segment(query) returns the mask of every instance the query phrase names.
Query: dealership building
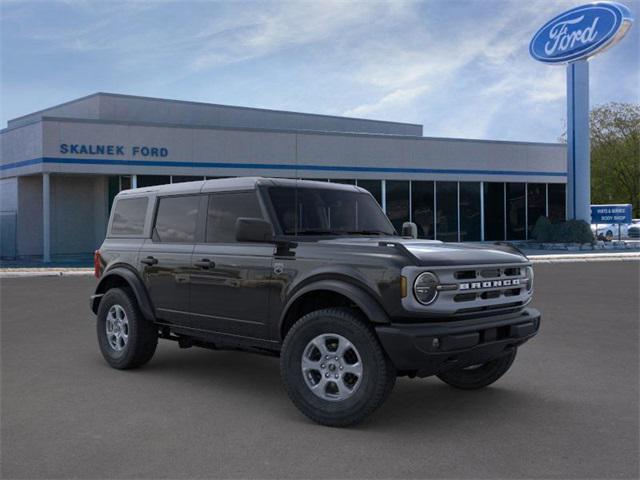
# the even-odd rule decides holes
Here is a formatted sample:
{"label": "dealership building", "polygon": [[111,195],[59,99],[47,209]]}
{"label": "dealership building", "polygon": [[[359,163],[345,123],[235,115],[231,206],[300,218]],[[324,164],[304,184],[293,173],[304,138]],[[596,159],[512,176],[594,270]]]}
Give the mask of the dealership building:
{"label": "dealership building", "polygon": [[287,177],[356,184],[371,191],[398,230],[404,221],[416,222],[420,238],[454,241],[503,241],[528,239],[536,221],[542,214],[557,220],[565,218],[567,166],[565,144],[474,140],[425,137],[421,125],[101,93],[94,94],[11,120],[0,133],[0,204],[1,252],[2,258],[50,257],[89,254],[100,245],[105,232],[113,196],[123,189],[211,178],[242,176]]}

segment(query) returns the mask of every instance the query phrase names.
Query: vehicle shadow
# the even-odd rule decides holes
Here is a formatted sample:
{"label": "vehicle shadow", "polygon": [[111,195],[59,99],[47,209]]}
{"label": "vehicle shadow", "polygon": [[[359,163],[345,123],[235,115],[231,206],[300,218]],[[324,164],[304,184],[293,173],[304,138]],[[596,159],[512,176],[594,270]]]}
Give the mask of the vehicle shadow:
{"label": "vehicle shadow", "polygon": [[[524,412],[534,412],[541,399],[529,389],[523,391],[509,381],[508,376],[494,385],[479,391],[464,391],[452,388],[433,377],[422,379],[398,378],[394,391],[381,409],[356,429],[362,430],[391,431],[405,432],[415,429],[423,429],[427,424],[430,429],[469,426],[468,422],[499,421],[515,412],[522,416]],[[254,406],[264,414],[275,415],[282,420],[314,424],[303,416],[299,415],[287,397],[280,378],[278,358],[232,351],[211,351],[195,348],[186,350],[164,348],[143,370],[145,375],[168,379],[176,377],[190,385],[198,385],[200,391],[210,388],[240,397],[247,408]]]}

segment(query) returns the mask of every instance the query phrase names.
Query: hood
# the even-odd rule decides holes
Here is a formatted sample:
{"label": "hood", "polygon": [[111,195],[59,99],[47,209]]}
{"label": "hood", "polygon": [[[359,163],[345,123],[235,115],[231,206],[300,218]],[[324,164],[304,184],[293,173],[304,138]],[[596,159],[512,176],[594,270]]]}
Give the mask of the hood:
{"label": "hood", "polygon": [[[333,239],[321,240],[320,243],[357,247],[379,247],[380,243],[399,244],[399,248],[404,247],[417,261],[418,265],[431,266],[470,265],[505,264],[518,264],[528,261],[527,257],[512,246],[505,244],[478,244],[444,243],[438,241],[410,239],[399,237],[342,237]],[[382,246],[390,249],[390,245]]]}

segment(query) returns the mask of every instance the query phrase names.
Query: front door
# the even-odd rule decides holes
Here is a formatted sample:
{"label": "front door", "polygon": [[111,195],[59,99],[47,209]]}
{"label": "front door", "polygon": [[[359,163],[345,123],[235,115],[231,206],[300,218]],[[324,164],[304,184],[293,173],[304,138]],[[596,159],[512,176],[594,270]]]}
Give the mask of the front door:
{"label": "front door", "polygon": [[197,195],[166,196],[159,199],[152,238],[146,241],[140,252],[139,260],[143,278],[157,317],[161,322],[184,324],[188,323],[189,315],[190,276],[193,269],[191,261],[197,234],[198,214],[202,196]]}
{"label": "front door", "polygon": [[268,339],[268,309],[269,293],[271,288],[274,245],[261,243],[238,243],[235,239],[235,226],[237,217],[264,218],[256,194],[254,190],[246,192],[229,192],[213,193],[209,195],[206,225],[205,243],[196,245],[192,257],[194,272],[191,276],[191,321],[194,328],[235,336]]}

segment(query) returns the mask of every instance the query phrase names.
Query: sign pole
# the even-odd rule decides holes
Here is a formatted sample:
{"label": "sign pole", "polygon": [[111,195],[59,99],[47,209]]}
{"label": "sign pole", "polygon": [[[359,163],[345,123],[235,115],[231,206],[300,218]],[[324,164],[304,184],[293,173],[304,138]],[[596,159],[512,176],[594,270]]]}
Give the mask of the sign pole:
{"label": "sign pole", "polygon": [[541,27],[534,35],[529,45],[529,53],[534,59],[549,64],[567,64],[567,189],[566,202],[568,219],[582,220],[591,224],[590,195],[590,143],[589,120],[589,68],[587,60],[591,57],[606,50],[621,40],[632,26],[633,18],[628,7],[617,2],[603,1],[574,7],[557,15]]}
{"label": "sign pole", "polygon": [[567,204],[568,218],[581,220],[591,224],[590,205],[590,138],[589,115],[589,66],[587,60],[580,60],[567,64],[567,146]]}

